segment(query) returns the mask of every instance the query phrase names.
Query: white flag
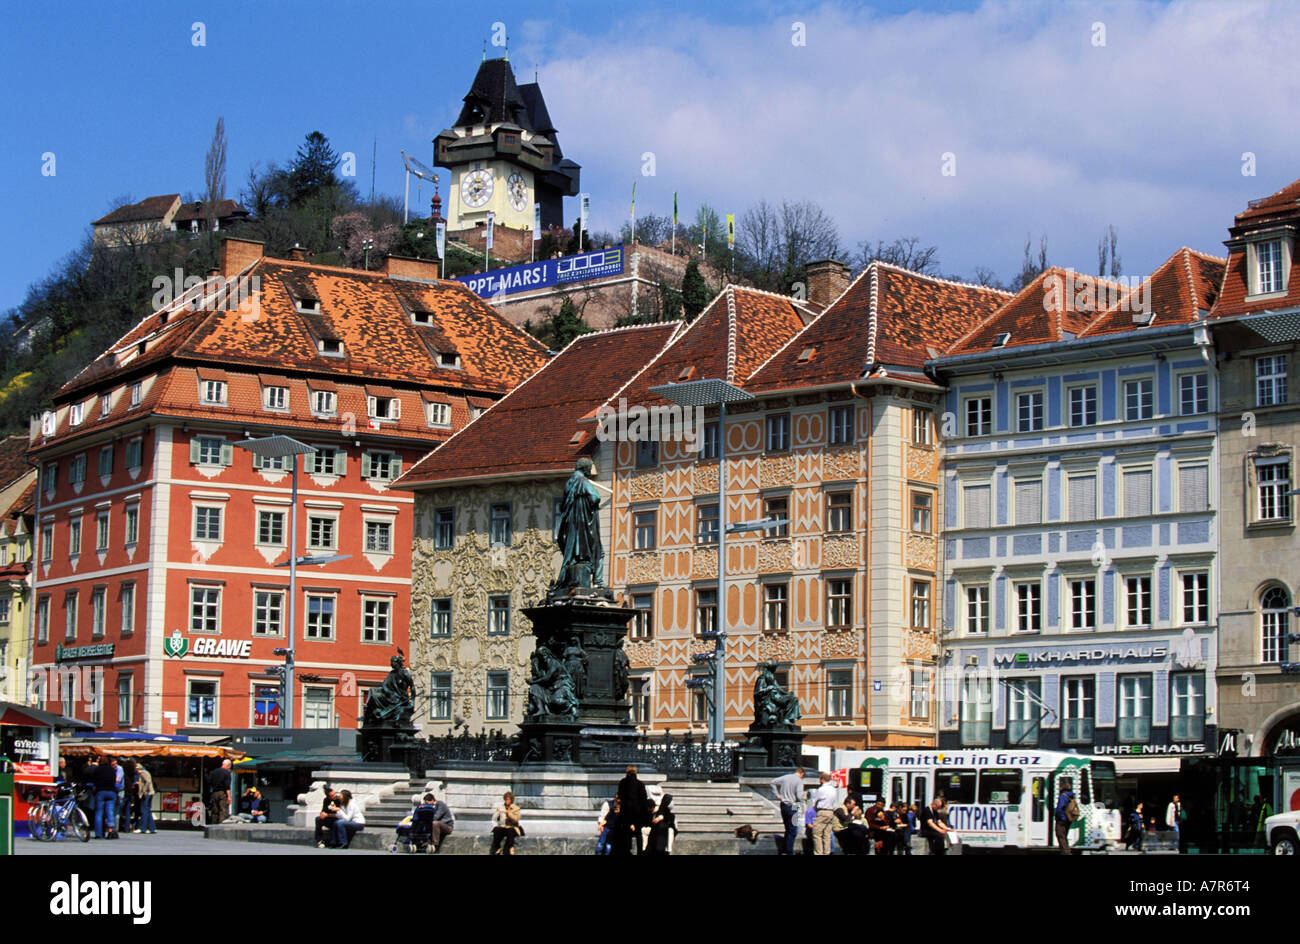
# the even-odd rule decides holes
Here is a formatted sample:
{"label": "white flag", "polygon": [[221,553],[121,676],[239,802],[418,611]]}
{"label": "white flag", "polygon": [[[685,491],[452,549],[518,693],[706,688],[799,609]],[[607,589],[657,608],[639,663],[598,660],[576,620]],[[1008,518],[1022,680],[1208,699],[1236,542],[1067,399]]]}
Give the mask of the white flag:
{"label": "white flag", "polygon": [[489,250],[493,248],[494,212],[489,212],[487,216],[486,229],[486,248]]}
{"label": "white flag", "polygon": [[540,240],[542,227],[541,222],[541,210],[540,203],[535,203],[534,208],[533,241]]}
{"label": "white flag", "polygon": [[445,222],[440,221],[436,225],[436,246],[439,259],[445,258]]}

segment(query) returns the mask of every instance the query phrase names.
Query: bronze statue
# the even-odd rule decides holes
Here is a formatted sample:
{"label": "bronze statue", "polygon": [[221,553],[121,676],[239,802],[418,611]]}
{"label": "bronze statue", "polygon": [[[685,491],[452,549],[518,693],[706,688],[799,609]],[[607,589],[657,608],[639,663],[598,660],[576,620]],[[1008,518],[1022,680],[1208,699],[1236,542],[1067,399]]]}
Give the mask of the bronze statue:
{"label": "bronze statue", "polygon": [[547,646],[538,646],[531,658],[531,674],[527,681],[529,686],[527,720],[538,720],[544,715],[556,717],[577,718],[578,699],[574,690],[573,681],[568,672]]}
{"label": "bronze statue", "polygon": [[405,667],[403,657],[399,652],[390,659],[391,670],[382,684],[372,690],[366,703],[363,718],[363,727],[380,726],[411,728],[414,708],[415,690],[413,678],[409,670]]}
{"label": "bronze statue", "polygon": [[775,674],[777,663],[770,660],[759,664],[759,672],[754,688],[755,724],[760,727],[769,727],[775,725],[793,725],[801,718],[801,711],[798,699],[794,694],[781,686]]}
{"label": "bronze statue", "polygon": [[557,531],[557,543],[563,553],[562,565],[551,591],[604,587],[604,552],[601,538],[598,510],[602,499],[591,481],[595,474],[592,460],[586,456],[577,460],[574,471],[566,484],[561,505],[559,525]]}
{"label": "bronze statue", "polygon": [[623,698],[627,695],[629,688],[629,660],[621,646],[613,651],[613,671],[614,693],[616,698]]}

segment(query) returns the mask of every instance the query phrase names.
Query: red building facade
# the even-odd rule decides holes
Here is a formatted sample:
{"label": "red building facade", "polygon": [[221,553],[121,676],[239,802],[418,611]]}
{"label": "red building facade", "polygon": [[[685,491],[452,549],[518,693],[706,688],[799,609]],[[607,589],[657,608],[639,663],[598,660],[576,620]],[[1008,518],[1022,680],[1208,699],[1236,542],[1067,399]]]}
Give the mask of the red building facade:
{"label": "red building facade", "polygon": [[33,423],[30,454],[38,464],[32,665],[46,706],[112,730],[172,731],[279,725],[281,649],[287,645],[292,476],[290,459],[261,461],[237,442],[278,433],[291,436],[318,450],[299,459],[296,555],[343,556],[340,561],[297,569],[294,727],[355,727],[369,686],[383,680],[393,654],[408,647],[412,497],[388,488],[402,471],[543,364],[545,349],[457,283],[437,280],[433,264],[390,258],[384,272],[363,272],[262,257],[260,244],[230,238],[224,245],[222,270],[146,318],[58,393],[52,411]]}

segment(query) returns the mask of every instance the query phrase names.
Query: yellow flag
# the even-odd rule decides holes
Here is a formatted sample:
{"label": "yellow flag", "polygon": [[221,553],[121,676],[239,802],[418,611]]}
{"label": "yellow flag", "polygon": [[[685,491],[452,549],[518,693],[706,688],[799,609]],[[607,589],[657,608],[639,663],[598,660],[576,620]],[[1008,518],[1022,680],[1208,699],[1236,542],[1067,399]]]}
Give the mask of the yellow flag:
{"label": "yellow flag", "polygon": [[733,214],[728,214],[727,217],[728,243],[729,250],[734,249],[735,231],[735,220]]}

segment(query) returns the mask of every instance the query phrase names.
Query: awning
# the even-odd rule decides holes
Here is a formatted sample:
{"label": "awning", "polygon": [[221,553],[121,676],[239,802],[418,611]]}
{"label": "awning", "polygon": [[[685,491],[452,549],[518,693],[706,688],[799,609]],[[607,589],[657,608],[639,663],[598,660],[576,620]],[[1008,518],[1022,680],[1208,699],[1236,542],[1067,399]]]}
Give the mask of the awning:
{"label": "awning", "polygon": [[0,724],[87,730],[94,730],[96,725],[86,722],[6,701],[0,701]]}
{"label": "awning", "polygon": [[1181,769],[1181,761],[1184,756],[1207,756],[1205,755],[1188,755],[1173,754],[1167,755],[1140,757],[1103,756],[1099,755],[1093,758],[1100,760],[1114,760],[1117,774],[1127,774],[1178,773]]}
{"label": "awning", "polygon": [[238,760],[245,756],[243,751],[225,747],[192,743],[138,742],[110,742],[62,741],[59,746],[60,755],[71,756],[109,755],[120,757],[164,757],[209,758]]}

